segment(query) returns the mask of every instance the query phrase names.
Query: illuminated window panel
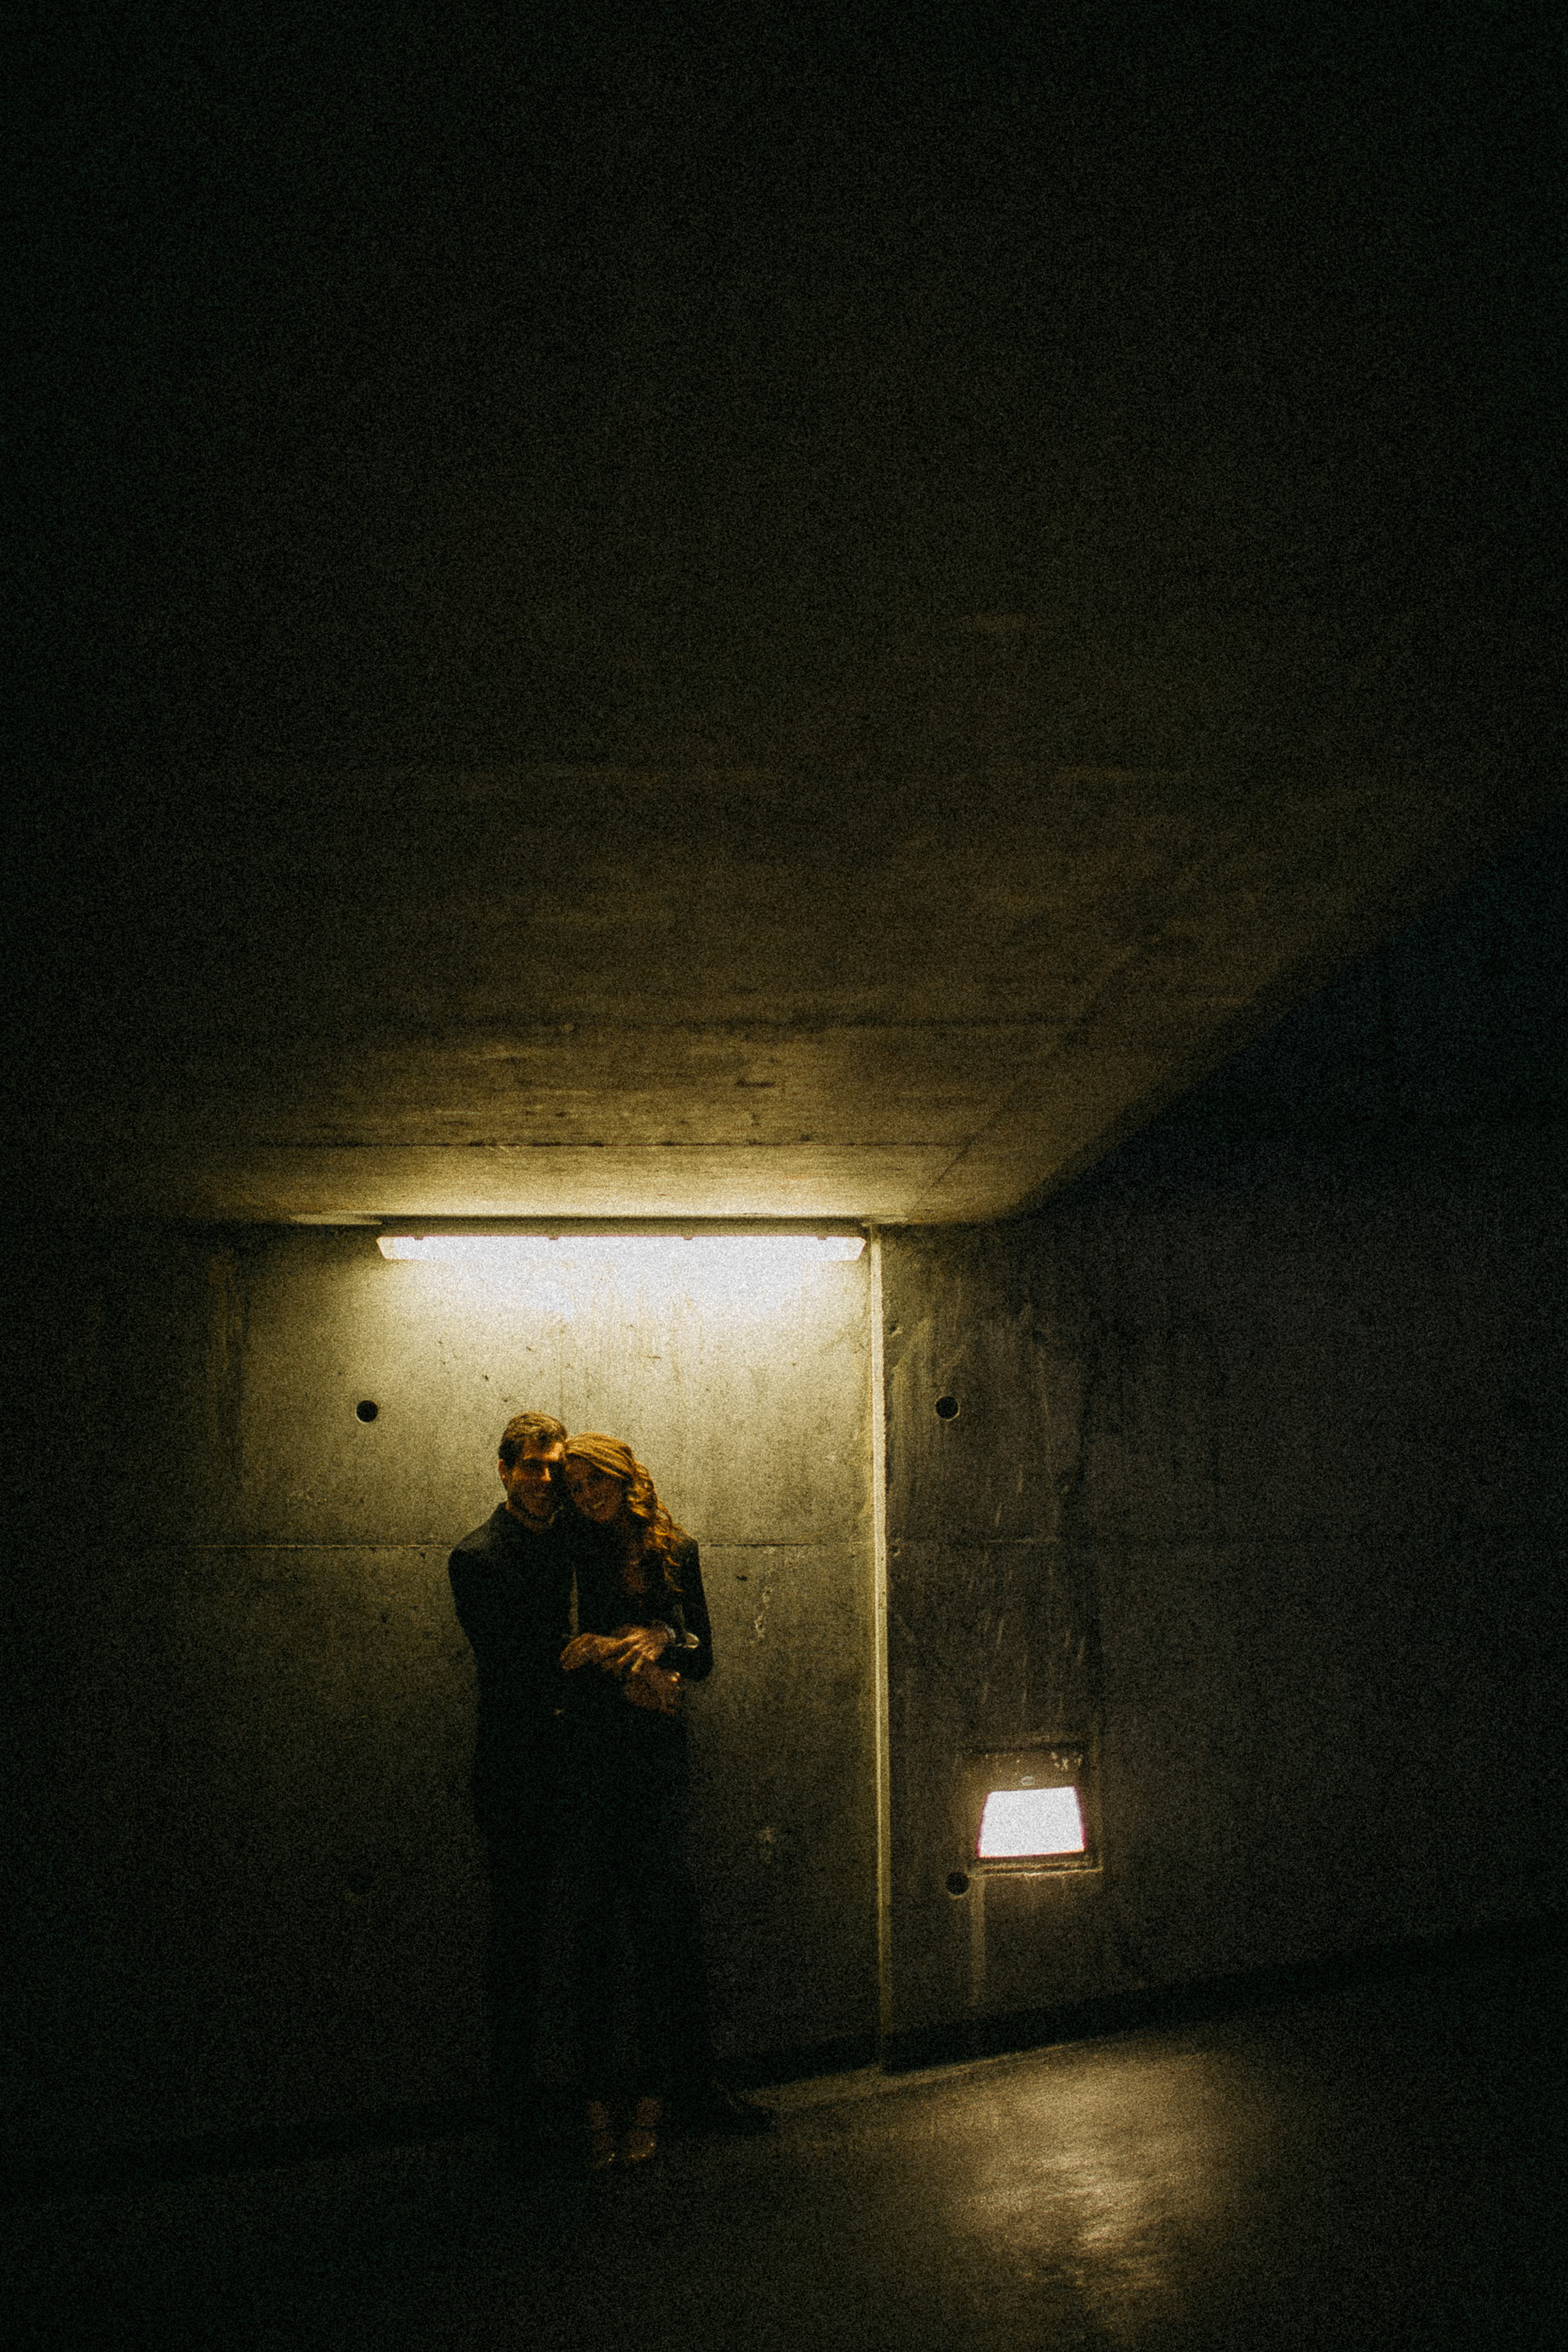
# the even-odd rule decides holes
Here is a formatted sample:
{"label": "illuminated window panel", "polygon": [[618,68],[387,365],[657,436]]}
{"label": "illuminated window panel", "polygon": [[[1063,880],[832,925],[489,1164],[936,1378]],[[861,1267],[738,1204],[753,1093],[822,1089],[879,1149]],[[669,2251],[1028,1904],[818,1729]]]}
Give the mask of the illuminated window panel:
{"label": "illuminated window panel", "polygon": [[978,1858],[999,1860],[1077,1853],[1085,1851],[1083,1819],[1076,1787],[999,1789],[989,1792],[983,1809],[976,1849]]}

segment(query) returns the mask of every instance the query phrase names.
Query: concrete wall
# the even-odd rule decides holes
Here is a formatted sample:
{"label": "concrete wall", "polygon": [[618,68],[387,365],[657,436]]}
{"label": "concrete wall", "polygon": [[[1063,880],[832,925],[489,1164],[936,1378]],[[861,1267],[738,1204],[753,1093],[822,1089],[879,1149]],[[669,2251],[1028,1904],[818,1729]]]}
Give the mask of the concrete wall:
{"label": "concrete wall", "polygon": [[[885,1247],[895,2027],[909,2038],[1000,2012],[1537,1914],[1562,1903],[1564,1398],[1564,827],[1544,832],[1236,1061],[1036,1217],[978,1230],[892,1232]],[[13,1244],[13,1502],[8,1599],[12,2096],[20,2149],[103,2148],[477,2091],[480,1889],[464,1797],[472,1675],[444,1585],[446,1547],[491,1506],[495,1432],[525,1402],[634,1436],[704,1549],[721,1668],[696,1705],[699,1866],[730,2053],[863,2038],[876,2019],[865,1263],[825,1265],[776,1294],[562,1269],[546,1291],[482,1293],[449,1267],[386,1264],[366,1234],[161,1228],[24,1235]],[[1055,1741],[1082,1748],[1101,1839],[1099,1869],[991,1881],[979,1939],[958,1795],[976,1752]]]}
{"label": "concrete wall", "polygon": [[1568,1619],[1561,1599],[1568,1499],[1568,1212],[1562,906],[1568,905],[1568,827],[1544,831],[1243,1056],[1035,1218],[978,1230],[889,1236],[887,1259],[896,2022],[908,2033],[962,2017],[974,1989],[974,1899],[945,1892],[957,1852],[950,1793],[973,1750],[1069,1738],[1086,1743],[1104,1839],[1099,1876],[1015,1879],[987,1888],[983,2007],[1012,2010],[1530,1915],[1563,1902],[1568,1770],[1560,1732]]}
{"label": "concrete wall", "polygon": [[876,2006],[865,1261],[775,1276],[575,1263],[517,1285],[439,1264],[387,1263],[366,1232],[210,1234],[166,1229],[40,1238],[26,1263],[32,1293],[32,1524],[13,1556],[11,1883],[23,1982],[9,2042],[25,2145],[54,2151],[182,2137],[479,2092],[483,2083],[479,1999],[482,1888],[465,1794],[472,1713],[472,1663],[451,1608],[445,1551],[499,1500],[494,1440],[510,1413],[528,1404],[631,1438],[702,1549],[719,1668],[691,1702],[697,1790],[692,1854],[705,1888],[722,2047],[736,2053],[868,2038]]}

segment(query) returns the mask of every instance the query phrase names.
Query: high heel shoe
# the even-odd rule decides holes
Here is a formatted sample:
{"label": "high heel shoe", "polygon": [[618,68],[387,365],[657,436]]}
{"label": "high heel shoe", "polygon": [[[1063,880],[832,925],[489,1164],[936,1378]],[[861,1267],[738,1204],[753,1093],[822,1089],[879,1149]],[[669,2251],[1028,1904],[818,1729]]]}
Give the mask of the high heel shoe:
{"label": "high heel shoe", "polygon": [[617,2162],[617,2150],[612,2120],[609,2107],[602,2101],[589,2100],[586,2104],[586,2120],[588,2142],[587,2168],[592,2173],[610,2169]]}
{"label": "high heel shoe", "polygon": [[637,2101],[630,2124],[622,2140],[618,2158],[623,2166],[632,2166],[647,2162],[657,2153],[658,2127],[662,2120],[662,2104],[658,2098],[643,2097]]}

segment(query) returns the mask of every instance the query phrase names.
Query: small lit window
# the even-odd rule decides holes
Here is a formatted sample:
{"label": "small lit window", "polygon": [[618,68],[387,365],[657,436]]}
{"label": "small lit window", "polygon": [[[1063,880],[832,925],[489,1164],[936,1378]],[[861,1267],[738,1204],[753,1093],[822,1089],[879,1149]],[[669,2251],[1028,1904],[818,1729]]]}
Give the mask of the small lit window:
{"label": "small lit window", "polygon": [[1076,1787],[1063,1787],[994,1789],[986,1796],[975,1851],[980,1859],[1011,1859],[1083,1852],[1085,1848],[1084,1823]]}

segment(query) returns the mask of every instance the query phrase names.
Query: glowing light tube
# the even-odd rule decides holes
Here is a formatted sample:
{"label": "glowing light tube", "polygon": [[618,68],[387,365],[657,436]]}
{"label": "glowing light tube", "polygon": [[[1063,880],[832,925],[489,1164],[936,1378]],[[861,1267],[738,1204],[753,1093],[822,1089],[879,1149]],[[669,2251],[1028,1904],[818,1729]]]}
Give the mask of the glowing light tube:
{"label": "glowing light tube", "polygon": [[1085,1850],[1085,1834],[1077,1788],[1069,1787],[992,1790],[988,1794],[982,1813],[976,1851],[980,1859],[1006,1859],[1081,1852]]}
{"label": "glowing light tube", "polygon": [[762,1259],[789,1256],[802,1262],[857,1261],[864,1248],[863,1238],[856,1235],[743,1234],[703,1234],[690,1237],[589,1234],[382,1234],[377,1245],[384,1258],[454,1263],[482,1267],[586,1261],[608,1264],[694,1263],[743,1251]]}

